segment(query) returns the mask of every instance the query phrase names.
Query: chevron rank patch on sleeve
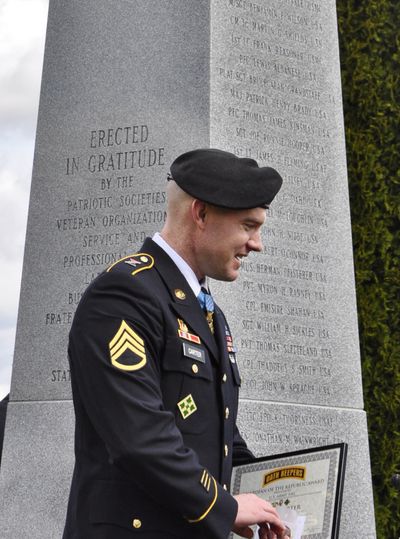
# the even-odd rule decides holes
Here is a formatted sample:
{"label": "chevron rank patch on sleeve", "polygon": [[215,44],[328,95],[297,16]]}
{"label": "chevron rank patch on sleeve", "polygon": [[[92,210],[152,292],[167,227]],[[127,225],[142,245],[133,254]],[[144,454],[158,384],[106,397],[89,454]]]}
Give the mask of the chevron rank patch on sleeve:
{"label": "chevron rank patch on sleeve", "polygon": [[127,371],[133,371],[141,369],[147,363],[146,353],[143,339],[123,320],[117,332],[113,338],[109,343],[110,356],[112,364],[119,369]]}

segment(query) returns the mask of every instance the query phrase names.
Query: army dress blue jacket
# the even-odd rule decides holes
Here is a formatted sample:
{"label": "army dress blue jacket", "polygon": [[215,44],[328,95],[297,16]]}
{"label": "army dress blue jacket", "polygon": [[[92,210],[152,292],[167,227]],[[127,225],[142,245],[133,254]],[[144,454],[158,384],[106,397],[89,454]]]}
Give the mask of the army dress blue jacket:
{"label": "army dress blue jacket", "polygon": [[215,305],[213,336],[198,301],[184,277],[170,257],[153,240],[147,239],[139,253],[123,259],[106,270],[88,287],[77,309],[70,333],[69,352],[73,397],[76,418],[75,441],[75,463],[63,539],[170,539],[227,539],[237,513],[237,501],[228,493],[232,464],[249,461],[253,457],[239,433],[236,424],[240,378],[230,331],[222,311]]}

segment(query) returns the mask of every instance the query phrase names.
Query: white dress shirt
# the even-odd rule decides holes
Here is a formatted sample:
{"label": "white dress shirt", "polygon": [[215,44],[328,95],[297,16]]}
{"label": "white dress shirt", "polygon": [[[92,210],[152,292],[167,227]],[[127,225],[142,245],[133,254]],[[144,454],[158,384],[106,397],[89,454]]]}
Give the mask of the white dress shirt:
{"label": "white dress shirt", "polygon": [[158,232],[154,234],[152,239],[157,245],[165,251],[167,255],[171,258],[183,275],[187,281],[189,285],[196,297],[197,297],[201,290],[201,285],[198,280],[193,270],[181,256],[164,240]]}

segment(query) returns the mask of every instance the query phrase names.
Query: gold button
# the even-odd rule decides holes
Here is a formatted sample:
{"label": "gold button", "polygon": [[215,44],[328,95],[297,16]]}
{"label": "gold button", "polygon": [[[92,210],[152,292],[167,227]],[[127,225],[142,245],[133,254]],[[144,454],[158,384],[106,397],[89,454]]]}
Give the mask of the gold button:
{"label": "gold button", "polygon": [[228,407],[226,407],[225,410],[225,419],[228,419],[229,417],[229,412],[230,412]]}
{"label": "gold button", "polygon": [[225,490],[227,490],[227,486],[225,483],[223,486],[224,491]]}
{"label": "gold button", "polygon": [[198,366],[195,363],[194,365],[193,363],[192,368],[193,373],[197,374],[199,370]]}
{"label": "gold button", "polygon": [[142,525],[142,524],[141,520],[137,519],[134,519],[132,524],[135,529],[139,529]]}
{"label": "gold button", "polygon": [[222,382],[225,383],[227,380],[227,376],[225,372],[222,378]]}
{"label": "gold button", "polygon": [[228,446],[225,444],[224,449],[224,453],[225,457],[227,457],[229,452]]}

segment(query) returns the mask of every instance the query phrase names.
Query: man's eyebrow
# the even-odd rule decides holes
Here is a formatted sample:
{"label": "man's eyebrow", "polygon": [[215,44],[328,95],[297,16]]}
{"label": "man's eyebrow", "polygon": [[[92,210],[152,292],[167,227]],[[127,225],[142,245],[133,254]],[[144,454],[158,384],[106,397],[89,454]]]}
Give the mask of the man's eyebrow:
{"label": "man's eyebrow", "polygon": [[264,220],[251,217],[247,217],[243,219],[243,223],[250,224],[258,225],[262,226],[265,222],[265,218]]}

